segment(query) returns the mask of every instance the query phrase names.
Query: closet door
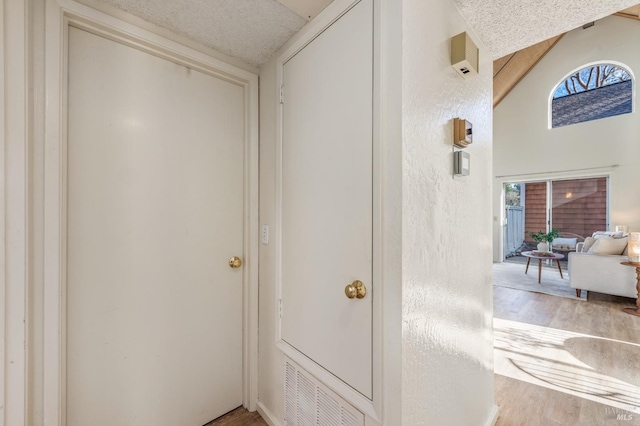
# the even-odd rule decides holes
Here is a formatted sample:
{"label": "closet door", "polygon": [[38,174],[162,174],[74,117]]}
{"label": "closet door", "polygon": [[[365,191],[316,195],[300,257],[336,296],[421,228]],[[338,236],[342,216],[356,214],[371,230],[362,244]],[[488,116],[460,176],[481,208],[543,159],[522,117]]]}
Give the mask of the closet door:
{"label": "closet door", "polygon": [[[372,397],[372,221],[372,125],[373,7],[371,1],[361,1],[283,65],[282,182],[281,204],[282,227],[281,290],[282,304],[281,335],[283,340],[368,398]],[[359,280],[367,290],[364,298],[347,298],[345,287]]]}
{"label": "closet door", "polygon": [[242,404],[242,302],[243,268],[230,268],[229,257],[243,254],[244,88],[83,30],[71,27],[69,33],[69,128],[68,132],[66,334],[66,393],[68,426],[157,426],[202,425]]}

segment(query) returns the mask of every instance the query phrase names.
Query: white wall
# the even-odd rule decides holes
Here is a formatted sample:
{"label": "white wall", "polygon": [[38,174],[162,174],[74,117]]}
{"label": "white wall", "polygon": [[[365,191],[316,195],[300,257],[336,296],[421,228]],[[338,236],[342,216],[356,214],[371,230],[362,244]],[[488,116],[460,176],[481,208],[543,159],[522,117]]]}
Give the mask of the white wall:
{"label": "white wall", "polygon": [[[569,72],[586,64],[598,61],[614,61],[623,63],[635,74],[636,80],[640,75],[640,56],[637,49],[640,44],[640,26],[637,21],[614,16],[597,21],[594,26],[585,30],[579,29],[567,33],[557,44],[494,110],[494,176],[523,175],[541,173],[538,177],[555,177],[610,173],[610,226],[627,225],[634,231],[640,230],[640,142],[640,121],[637,110],[637,88],[633,113],[552,129],[548,129],[548,115],[549,97],[553,89]],[[502,182],[510,179],[494,179],[494,217],[502,218],[500,193]],[[501,229],[499,220],[494,222],[494,261],[501,261],[500,247]],[[600,167],[604,169],[578,171],[574,170]],[[617,164],[618,168],[607,168]],[[510,178],[516,181],[521,178]]]}
{"label": "white wall", "polygon": [[[276,254],[274,243],[267,245],[261,245],[259,252],[259,373],[258,407],[264,417],[270,417],[281,423],[284,418],[284,389],[283,378],[284,358],[282,352],[275,348],[276,336],[275,268]],[[275,58],[261,67],[260,74],[260,223],[270,225],[270,235],[275,235],[277,231],[275,227],[276,207],[275,203],[276,181],[276,107],[277,103],[276,90],[276,71]]]}
{"label": "white wall", "polygon": [[[491,238],[491,135],[492,119],[491,96],[492,85],[491,58],[482,50],[481,75],[469,80],[460,78],[449,64],[449,38],[469,28],[449,0],[431,2],[383,0],[375,3],[383,15],[375,25],[381,35],[380,66],[380,112],[382,202],[383,300],[383,414],[386,425],[433,425],[488,424],[494,415],[493,392]],[[260,252],[260,372],[259,407],[276,421],[283,419],[282,356],[275,347],[275,247],[262,245]],[[276,70],[274,59],[261,67],[261,198],[260,222],[273,225],[275,217]],[[474,125],[474,144],[468,149],[472,157],[472,176],[459,179],[452,178],[452,121],[454,117],[468,118]]]}
{"label": "white wall", "polygon": [[[480,48],[480,75],[465,81],[450,66],[450,38],[458,33],[471,30],[449,0],[429,1],[405,0],[403,14],[403,182],[403,425],[485,425],[493,415],[493,378],[491,234],[492,62],[487,50]],[[471,176],[452,179],[452,121],[454,117],[466,118],[473,123],[474,142],[467,150],[471,156]],[[475,43],[481,41],[470,31]]]}

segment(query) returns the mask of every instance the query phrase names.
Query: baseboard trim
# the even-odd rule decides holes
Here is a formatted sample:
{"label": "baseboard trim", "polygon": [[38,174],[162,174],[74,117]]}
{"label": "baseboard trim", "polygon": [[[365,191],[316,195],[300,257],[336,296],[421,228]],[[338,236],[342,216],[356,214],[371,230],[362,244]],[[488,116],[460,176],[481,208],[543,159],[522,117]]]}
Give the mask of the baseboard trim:
{"label": "baseboard trim", "polygon": [[490,416],[486,424],[486,426],[494,426],[498,419],[499,415],[499,408],[497,405],[493,405],[492,411]]}
{"label": "baseboard trim", "polygon": [[276,419],[270,411],[263,405],[261,401],[257,401],[257,410],[258,412],[266,422],[269,426],[282,426],[282,424],[278,421]]}

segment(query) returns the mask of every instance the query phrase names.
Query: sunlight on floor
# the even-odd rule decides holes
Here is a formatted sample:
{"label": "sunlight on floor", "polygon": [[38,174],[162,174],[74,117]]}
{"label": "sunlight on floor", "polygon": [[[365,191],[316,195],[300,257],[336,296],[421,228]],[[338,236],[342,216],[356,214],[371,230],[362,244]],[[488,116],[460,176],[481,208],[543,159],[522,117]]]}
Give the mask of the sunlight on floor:
{"label": "sunlight on floor", "polygon": [[[637,361],[640,357],[640,345],[523,323],[495,318],[494,323],[495,373],[512,378],[640,414],[640,372],[637,367]],[[618,359],[620,363],[610,363],[610,359]]]}

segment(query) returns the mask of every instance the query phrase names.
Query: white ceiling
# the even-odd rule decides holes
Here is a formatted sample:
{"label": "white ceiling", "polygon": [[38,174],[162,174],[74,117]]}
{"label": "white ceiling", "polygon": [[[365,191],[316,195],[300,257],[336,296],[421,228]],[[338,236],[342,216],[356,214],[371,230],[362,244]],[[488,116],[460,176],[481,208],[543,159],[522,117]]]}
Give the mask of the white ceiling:
{"label": "white ceiling", "polygon": [[[260,65],[273,55],[281,46],[307,22],[323,10],[333,0],[97,0],[102,3],[115,7],[144,20],[252,65]],[[452,0],[475,31],[494,59],[567,31],[638,3],[638,0]]]}
{"label": "white ceiling", "polygon": [[[235,57],[251,65],[258,65],[264,62],[308,21],[276,0],[100,0],[100,2],[113,6],[130,14],[230,56]],[[310,13],[311,7],[298,8],[299,13]]]}
{"label": "white ceiling", "polygon": [[493,59],[497,59],[503,56],[578,27],[634,5],[640,0],[537,0],[533,1],[513,0],[453,0],[467,21],[476,32],[483,43],[489,50]]}

